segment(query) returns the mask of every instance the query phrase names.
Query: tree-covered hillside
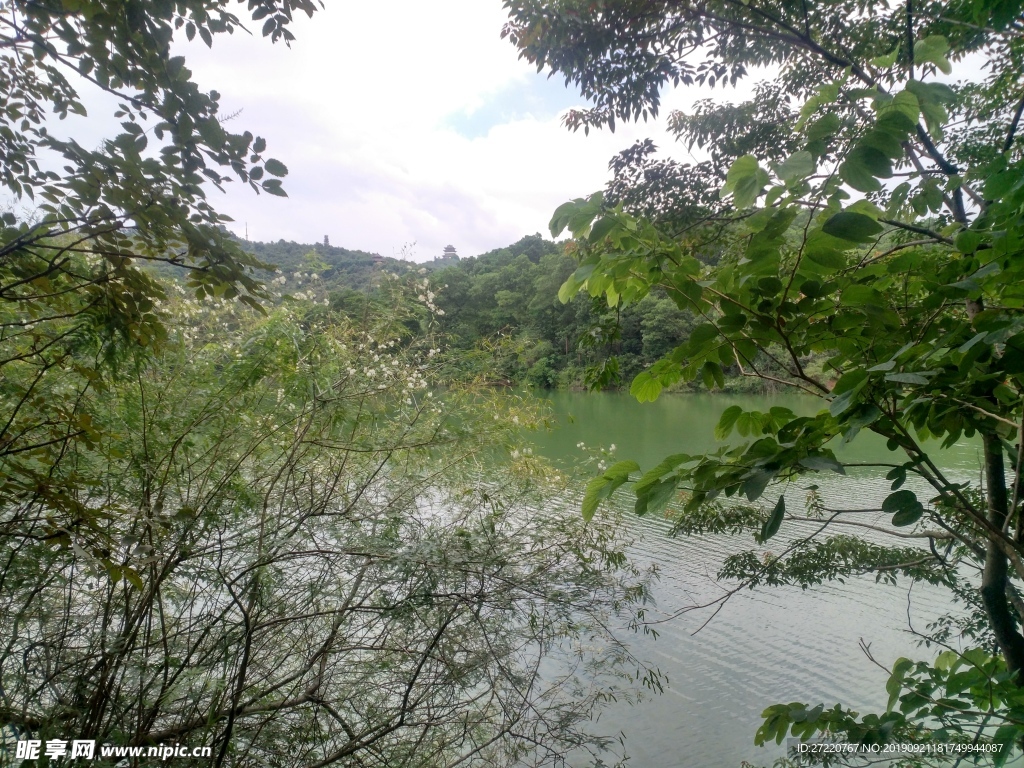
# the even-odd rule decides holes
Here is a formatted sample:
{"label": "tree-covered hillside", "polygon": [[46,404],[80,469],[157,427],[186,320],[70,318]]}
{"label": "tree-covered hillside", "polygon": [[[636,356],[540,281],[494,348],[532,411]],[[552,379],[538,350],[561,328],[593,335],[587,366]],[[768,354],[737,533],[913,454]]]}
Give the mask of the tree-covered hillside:
{"label": "tree-covered hillside", "polygon": [[450,252],[422,264],[324,244],[301,244],[280,240],[275,243],[250,243],[249,248],[260,260],[278,267],[275,280],[282,291],[305,298],[311,290],[323,295],[332,308],[357,318],[380,304],[379,288],[382,275],[425,271],[433,300],[441,312],[435,319],[451,347],[466,354],[456,356],[465,373],[474,373],[474,350],[486,348],[489,361],[497,350],[501,381],[541,388],[566,388],[598,383],[604,386],[628,385],[631,377],[672,349],[693,325],[692,314],[677,307],[666,295],[654,293],[642,302],[620,309],[611,309],[603,298],[562,303],[558,295],[559,286],[577,269],[575,258],[566,248],[535,233],[505,247],[473,257],[457,257]]}

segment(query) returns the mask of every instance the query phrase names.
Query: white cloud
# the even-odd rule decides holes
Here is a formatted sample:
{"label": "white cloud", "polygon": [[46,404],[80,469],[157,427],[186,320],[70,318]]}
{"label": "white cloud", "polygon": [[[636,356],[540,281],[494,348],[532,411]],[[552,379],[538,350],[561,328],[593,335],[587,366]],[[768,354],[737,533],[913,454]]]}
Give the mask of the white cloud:
{"label": "white cloud", "polygon": [[320,240],[326,233],[334,244],[391,254],[413,240],[420,259],[434,256],[450,241],[465,255],[501,246],[537,231],[545,232],[550,214],[559,203],[603,187],[610,157],[647,133],[650,126],[610,133],[570,134],[559,124],[558,113],[582,99],[517,58],[515,47],[499,37],[505,17],[498,1],[454,0],[430,3],[395,0],[371,3],[334,3],[310,20],[299,19],[293,28],[298,39],[290,49],[247,34],[216,40],[212,52],[196,42],[185,49],[189,64],[201,86],[220,90],[225,111],[243,110],[236,123],[268,139],[270,153],[289,165],[288,200],[253,195],[236,185],[225,198],[215,195],[216,205],[237,220],[234,229],[255,239]]}
{"label": "white cloud", "polygon": [[[617,132],[570,133],[558,122],[561,111],[582,101],[579,96],[517,58],[516,48],[499,36],[505,17],[499,0],[376,0],[372,2],[333,2],[311,19],[298,18],[292,28],[298,38],[291,48],[262,39],[256,22],[253,34],[218,35],[211,51],[198,40],[180,46],[201,88],[220,90],[224,114],[242,110],[232,124],[268,138],[269,154],[288,164],[287,199],[255,194],[240,184],[229,185],[227,195],[209,191],[215,206],[235,219],[234,230],[253,239],[319,241],[326,233],[334,244],[391,255],[415,240],[419,258],[431,258],[450,242],[465,256],[505,245],[528,233],[545,232],[551,212],[563,201],[595,191],[606,183],[608,159],[640,138],[651,136],[664,153],[686,162],[692,156],[664,131],[664,114],[673,109],[688,109],[699,98],[740,100],[750,95],[756,76],[741,82],[739,89],[690,88],[663,93],[663,117],[654,123],[620,126]],[[89,120],[70,120],[56,129],[92,147],[113,130],[112,99],[92,94]]]}
{"label": "white cloud", "polygon": [[[640,138],[652,135],[662,149],[673,149],[661,124],[620,125],[618,132],[569,133],[559,122],[559,113],[582,100],[563,86],[560,76],[550,79],[516,57],[516,49],[499,35],[505,19],[499,0],[436,0],[378,0],[372,3],[334,2],[310,19],[299,17],[292,28],[298,40],[289,48],[261,37],[256,23],[253,34],[220,35],[209,50],[198,40],[180,46],[200,87],[221,92],[223,113],[242,112],[230,125],[266,137],[269,154],[288,164],[287,199],[255,194],[241,184],[229,184],[227,196],[210,190],[211,202],[234,219],[233,231],[260,240],[320,241],[326,233],[333,244],[391,255],[415,240],[418,258],[428,259],[452,242],[464,256],[503,246],[526,234],[546,231],[551,212],[563,201],[601,189],[608,177],[608,159]],[[703,90],[665,94],[665,107],[687,107]],[[94,116],[84,131],[94,143],[102,133]],[[672,154],[686,159],[686,149],[676,146]]]}

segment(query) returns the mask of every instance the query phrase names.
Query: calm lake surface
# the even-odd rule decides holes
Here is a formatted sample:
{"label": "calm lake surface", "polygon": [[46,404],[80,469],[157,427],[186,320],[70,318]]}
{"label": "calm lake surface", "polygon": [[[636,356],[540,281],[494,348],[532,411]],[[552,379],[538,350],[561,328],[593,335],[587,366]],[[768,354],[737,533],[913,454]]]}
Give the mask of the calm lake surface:
{"label": "calm lake surface", "polygon": [[[659,637],[625,634],[636,653],[668,675],[669,689],[636,706],[617,706],[603,714],[604,731],[625,734],[630,763],[638,768],[697,768],[740,765],[743,760],[766,766],[783,753],[782,747],[758,748],[752,743],[762,710],[770,704],[796,701],[849,706],[861,713],[884,711],[886,674],[868,660],[858,645],[862,639],[879,662],[889,666],[900,656],[932,660],[938,651],[918,645],[910,627],[923,632],[930,621],[952,610],[947,593],[924,584],[881,585],[870,575],[803,591],[797,587],[744,591],[734,596],[706,627],[694,634],[711,614],[706,610],[684,614],[656,626]],[[713,430],[722,411],[733,404],[762,411],[773,405],[787,406],[798,413],[812,413],[822,406],[811,398],[686,395],[664,396],[654,403],[640,404],[624,393],[559,393],[550,397],[557,427],[534,438],[536,452],[564,465],[581,460],[585,453],[576,446],[582,441],[588,448],[616,446],[615,459],[635,459],[646,471],[670,453],[696,453],[715,447]],[[713,578],[726,555],[755,546],[750,537],[671,538],[665,520],[629,517],[637,540],[630,554],[639,566],[657,565],[662,576],[654,589],[655,604],[647,619],[663,618],[719,595],[725,587]],[[828,472],[785,488],[789,511],[801,514],[806,486],[816,482],[828,506],[847,508],[879,505],[890,487],[882,469],[853,469],[847,477]],[[941,454],[940,466],[955,480],[978,478],[979,446],[966,440]],[[900,454],[888,453],[882,440],[864,434],[841,455],[847,461],[901,461]],[[772,544],[777,552],[786,535],[810,533],[809,523],[786,524]],[[632,508],[630,493],[619,491],[616,502]],[[782,488],[770,486],[764,498],[774,500]]]}

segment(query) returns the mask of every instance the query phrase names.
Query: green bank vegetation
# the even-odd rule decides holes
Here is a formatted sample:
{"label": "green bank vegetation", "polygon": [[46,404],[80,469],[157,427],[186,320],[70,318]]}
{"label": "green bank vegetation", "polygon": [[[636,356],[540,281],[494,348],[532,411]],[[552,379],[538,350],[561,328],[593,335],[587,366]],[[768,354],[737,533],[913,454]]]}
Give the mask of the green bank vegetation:
{"label": "green bank vegetation", "polygon": [[[660,161],[647,141],[622,158],[633,170],[627,185],[562,205],[553,215],[552,235],[571,234],[580,263],[561,293],[605,297],[610,306],[634,304],[661,290],[700,320],[672,351],[633,379],[630,390],[641,400],[654,400],[665,387],[694,379],[719,388],[729,366],[821,399],[820,413],[804,418],[780,407],[760,412],[727,409],[717,430],[721,438],[738,431],[740,442],[706,455],[679,453],[646,470],[624,460],[591,481],[582,511],[589,517],[613,490],[630,482],[639,515],[674,507],[681,533],[748,533],[756,547],[728,559],[721,575],[737,585],[814,584],[858,573],[944,585],[967,608],[968,620],[945,619],[926,639],[944,649],[933,665],[900,660],[891,670],[889,707],[874,715],[813,703],[778,704],[767,708],[756,742],[821,735],[870,744],[964,742],[1001,747],[960,761],[1002,764],[1024,736],[1024,600],[1024,497],[1021,492],[1024,424],[1024,145],[1019,134],[1024,102],[1024,26],[1019,3],[824,2],[815,4],[717,0],[708,3],[505,0],[510,20],[504,32],[526,60],[575,84],[593,105],[566,115],[567,127],[587,130],[658,114],[660,89],[671,83],[721,85],[766,74],[748,102],[704,101],[667,119],[677,137],[709,158],[687,166]],[[803,512],[780,490],[811,485],[815,473],[848,471],[835,450],[867,431],[883,437],[891,454],[875,465],[887,472],[877,509],[829,507],[814,495]],[[933,459],[937,449],[970,436],[982,444],[981,483],[950,479]],[[905,758],[912,765],[947,760],[927,756]],[[809,536],[798,519],[816,520]],[[820,354],[823,368],[805,365]]]}
{"label": "green bank vegetation", "polygon": [[[170,46],[176,35],[206,43],[243,25],[227,2],[12,2],[0,17],[0,181],[30,215],[3,212],[0,233],[0,684],[4,737],[85,738],[132,746],[172,740],[213,745],[216,765],[412,765],[601,763],[612,742],[593,730],[593,716],[635,678],[656,689],[660,682],[606,632],[610,618],[626,620],[645,595],[644,579],[627,565],[615,529],[590,521],[603,498],[631,482],[640,515],[671,509],[683,534],[752,534],[756,547],[729,558],[721,574],[737,586],[809,585],[864,572],[946,586],[967,612],[939,623],[927,640],[947,649],[932,663],[896,662],[886,711],[865,715],[822,703],[770,705],[755,742],[827,735],[860,743],[1001,744],[968,759],[1001,764],[1024,735],[1022,436],[1024,376],[1021,7],[1005,0],[940,3],[828,3],[506,0],[508,38],[530,62],[566,76],[594,106],[567,114],[568,127],[589,129],[656,114],[663,85],[735,82],[759,70],[773,73],[746,104],[703,103],[668,118],[674,133],[710,158],[687,166],[660,160],[648,141],[620,154],[608,189],[555,211],[552,236],[570,235],[567,249],[535,237],[470,261],[447,256],[428,273],[344,249],[247,248],[228,234],[205,192],[231,179],[264,194],[283,195],[287,168],[258,137],[226,128],[216,91],[202,92]],[[625,460],[589,483],[582,516],[523,512],[561,481],[527,454],[479,473],[478,457],[510,453],[532,409],[485,384],[519,380],[540,387],[626,383],[641,401],[690,382],[723,389],[732,375],[820,397],[820,413],[725,411],[718,434],[745,438],[708,455],[675,454],[647,471]],[[777,485],[847,470],[834,448],[866,431],[883,436],[891,451],[878,510],[829,508],[813,494],[805,516],[820,523],[813,536],[793,535],[799,515]],[[85,84],[115,98],[122,131],[92,151],[47,130],[51,115],[82,114]],[[250,0],[245,18],[273,42],[289,44],[292,15],[319,11],[313,0]],[[953,481],[933,461],[935,446],[967,436],[983,444],[982,483]],[[882,543],[855,535],[860,525],[887,537]]]}
{"label": "green bank vegetation", "polygon": [[[532,406],[438,370],[437,307],[417,296],[426,289],[419,277],[384,281],[354,319],[315,291],[283,288],[268,265],[226,233],[205,192],[231,178],[259,192],[282,196],[286,165],[267,155],[264,139],[224,128],[215,92],[201,92],[170,45],[177,35],[206,42],[243,26],[228,2],[17,2],[0,12],[0,181],[18,205],[2,214],[0,242],[0,763],[14,762],[14,742],[89,739],[114,746],[211,746],[216,766],[404,766],[558,764],[569,754],[598,765],[616,744],[593,723],[606,702],[661,683],[612,636],[646,595],[645,578],[627,565],[615,527],[593,527],[536,501],[565,493],[564,480],[517,447],[523,429],[539,420]],[[93,150],[49,131],[54,115],[84,114],[81,91],[91,87],[115,99],[122,132]],[[288,43],[293,14],[320,8],[309,0],[257,0],[246,12],[270,41]],[[41,748],[28,762],[50,761]]]}
{"label": "green bank vegetation", "polygon": [[[677,306],[666,294],[653,295],[635,305],[622,308],[609,307],[604,299],[566,303],[559,299],[559,288],[578,266],[566,246],[532,234],[502,249],[464,258],[448,256],[419,264],[403,259],[386,258],[322,244],[306,245],[284,242],[243,244],[260,259],[278,265],[281,271],[274,277],[280,290],[304,297],[309,291],[327,299],[330,307],[356,320],[371,307],[380,307],[379,288],[383,276],[419,274],[429,282],[425,289],[440,312],[432,319],[450,351],[448,373],[455,378],[473,378],[487,371],[494,385],[523,385],[536,389],[582,389],[592,385],[607,387],[628,386],[630,379],[670,350],[695,324],[694,314]],[[737,371],[730,371],[730,386],[742,389],[746,384]]]}

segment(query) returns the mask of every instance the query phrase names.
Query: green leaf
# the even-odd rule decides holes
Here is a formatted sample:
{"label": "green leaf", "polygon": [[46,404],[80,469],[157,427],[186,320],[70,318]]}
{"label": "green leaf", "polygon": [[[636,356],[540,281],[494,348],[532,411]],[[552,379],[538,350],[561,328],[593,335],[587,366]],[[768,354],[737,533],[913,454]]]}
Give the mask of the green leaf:
{"label": "green leaf", "polygon": [[774,476],[774,473],[764,470],[758,469],[753,471],[747,479],[742,483],[742,491],[751,502],[755,501],[762,495],[768,484]]}
{"label": "green leaf", "polygon": [[579,290],[581,286],[571,277],[560,286],[557,296],[560,302],[563,304],[569,303]]}
{"label": "green leaf", "polygon": [[805,255],[808,260],[821,267],[827,272],[834,272],[844,269],[847,265],[847,257],[842,251],[822,241],[830,238],[814,237],[815,234],[822,235],[820,231],[809,236],[805,248]]}
{"label": "green leaf", "polygon": [[645,371],[636,376],[630,386],[630,393],[639,403],[648,402],[652,402],[656,400],[663,388],[663,386],[659,379],[649,372]]}
{"label": "green leaf", "polygon": [[925,509],[912,491],[904,489],[896,491],[888,496],[883,502],[882,511],[887,514],[893,514],[892,522],[893,526],[907,526],[917,522],[923,516]]}
{"label": "green leaf", "polygon": [[[901,135],[896,135],[891,131],[880,129],[875,129],[868,132],[860,141],[860,145],[880,152],[890,159],[899,159],[903,153],[903,141],[905,137]],[[885,175],[891,175],[891,165],[876,160],[877,166]]]}
{"label": "green leaf", "polygon": [[812,142],[831,136],[836,133],[841,126],[840,118],[832,113],[828,113],[810,125],[807,129],[807,141]]}
{"label": "green leaf", "polygon": [[740,157],[734,162],[727,173],[726,182],[720,193],[723,197],[732,192],[734,205],[738,209],[742,209],[752,206],[770,180],[768,174],[759,165],[755,156],[749,154]]}
{"label": "green leaf", "polygon": [[887,712],[891,712],[896,703],[899,699],[902,690],[906,672],[913,667],[913,661],[904,657],[900,657],[894,664],[892,673],[886,683],[886,691],[889,695],[887,707]]}
{"label": "green leaf", "polygon": [[912,132],[917,123],[920,113],[920,107],[917,97],[907,89],[898,93],[886,103],[881,103],[877,105],[879,117],[876,125],[885,126],[889,129],[894,129],[899,126],[908,133]]}
{"label": "green leaf", "polygon": [[582,515],[585,521],[589,522],[593,517],[601,501],[607,498],[619,487],[628,481],[630,473],[640,470],[640,466],[633,461],[621,461],[610,467],[602,474],[592,479],[586,487],[582,504]]}
{"label": "green leaf", "polygon": [[830,402],[829,411],[832,416],[839,416],[849,408],[853,403],[854,399],[859,392],[859,388],[855,388],[839,395]]}
{"label": "green leaf", "polygon": [[876,57],[871,60],[872,65],[881,68],[886,69],[894,65],[897,59],[900,48],[898,46],[888,54]]}
{"label": "green leaf", "polygon": [[883,226],[868,215],[849,211],[843,211],[834,215],[827,220],[822,228],[825,233],[849,242],[860,243],[868,243],[874,241],[883,230]]}
{"label": "green leaf", "polygon": [[1019,188],[1024,181],[1024,175],[1020,174],[1018,170],[1013,169],[1004,171],[989,176],[985,183],[984,192],[986,198],[990,200],[998,200],[1007,196]]}
{"label": "green leaf", "polygon": [[610,483],[602,476],[598,476],[589,481],[587,485],[582,503],[582,516],[585,521],[589,522],[593,517],[601,501],[609,495],[604,491]]}
{"label": "green leaf", "polygon": [[789,181],[806,178],[815,172],[815,164],[814,159],[810,152],[801,150],[788,157],[777,169],[777,175],[785,181]]}
{"label": "green leaf", "polygon": [[610,233],[618,227],[619,223],[614,216],[605,216],[595,221],[592,227],[588,239],[590,243],[599,243]]}
{"label": "green leaf", "polygon": [[900,466],[891,470],[886,476],[886,478],[892,481],[890,489],[894,491],[899,489],[905,482],[907,477],[907,471],[905,467]]}
{"label": "green leaf", "polygon": [[973,254],[981,243],[981,234],[972,230],[963,230],[955,237],[955,246],[960,253],[967,254]]}
{"label": "green leaf", "polygon": [[144,590],[144,584],[140,576],[137,571],[129,567],[123,567],[123,575],[125,579],[135,587],[140,590]]}
{"label": "green leaf", "polygon": [[[882,178],[891,178],[893,171],[889,152],[892,148],[881,142],[881,148],[877,147],[884,133],[869,133],[863,141],[859,142],[849,154],[840,168],[840,175],[845,181],[861,191],[872,191],[878,183],[875,179]],[[870,188],[862,189],[856,186],[855,182],[863,184],[862,179],[871,176],[872,182],[866,185]]]}
{"label": "green leaf", "polygon": [[738,405],[734,405],[729,407],[723,412],[715,429],[714,433],[717,440],[723,440],[727,439],[740,415],[743,413],[743,409]]}
{"label": "green leaf", "polygon": [[616,482],[626,482],[629,475],[633,472],[640,471],[640,467],[635,461],[629,460],[625,460],[616,463],[607,469],[604,473],[604,477]]}
{"label": "green leaf", "polygon": [[842,475],[846,475],[844,466],[834,458],[822,455],[816,456],[809,456],[800,460],[799,464],[806,468],[818,471],[832,471]]}
{"label": "green leaf", "polygon": [[871,286],[859,284],[854,284],[845,288],[841,295],[841,303],[845,306],[871,306],[880,307],[885,305],[885,297],[877,290]]}
{"label": "green leaf", "polygon": [[281,181],[277,179],[272,179],[261,182],[261,188],[268,193],[276,196],[287,197],[287,193],[283,189],[281,185]]}
{"label": "green leaf", "polygon": [[675,494],[677,483],[675,478],[668,479],[659,481],[647,487],[643,493],[638,492],[634,510],[637,515],[642,516],[648,513],[658,514],[664,510]]}
{"label": "green leaf", "polygon": [[691,331],[688,341],[688,349],[691,355],[696,355],[705,352],[711,343],[718,340],[719,336],[719,331],[715,326],[709,323],[705,323],[698,326]]}
{"label": "green leaf", "polygon": [[949,50],[949,45],[945,37],[938,35],[932,35],[914,43],[914,59],[916,63],[933,63],[945,74],[950,74],[952,70],[951,66],[946,56]]}
{"label": "green leaf", "polygon": [[708,390],[714,389],[716,386],[721,389],[725,387],[725,382],[724,371],[719,363],[709,360],[704,363],[701,370],[702,380]]}
{"label": "green leaf", "polygon": [[993,754],[993,767],[1000,768],[1005,765],[1008,759],[1012,756],[1014,748],[1020,737],[1023,729],[1019,725],[1013,724],[1004,724],[997,729],[992,739],[993,745],[998,746],[998,750]]}
{"label": "green leaf", "polygon": [[680,465],[692,458],[687,454],[674,454],[666,458],[655,467],[643,475],[637,482],[635,488],[638,495],[647,493],[662,477],[675,469]]}
{"label": "green leaf", "polygon": [[843,162],[839,168],[839,177],[857,191],[864,192],[875,192],[882,189],[882,185],[861,159],[853,158],[851,152],[851,158]]}
{"label": "green leaf", "polygon": [[876,406],[867,404],[861,404],[855,413],[847,418],[845,422],[845,427],[846,443],[853,439],[857,431],[875,422],[881,417],[882,413]]}
{"label": "green leaf", "polygon": [[785,514],[786,508],[784,495],[779,497],[778,501],[769,517],[762,526],[760,540],[763,543],[773,537],[779,530]]}
{"label": "green leaf", "polygon": [[576,208],[579,201],[573,200],[562,204],[556,208],[549,223],[549,230],[553,238],[558,236],[565,230],[571,214]]}
{"label": "green leaf", "polygon": [[271,158],[265,161],[264,167],[267,173],[277,177],[285,177],[288,173],[288,169],[281,161]]}
{"label": "green leaf", "polygon": [[892,218],[896,216],[904,204],[911,189],[911,185],[907,182],[904,182],[893,189],[885,212],[888,218]]}
{"label": "green leaf", "polygon": [[929,383],[929,378],[918,373],[910,372],[900,372],[902,373],[887,374],[884,378],[888,381],[896,383],[913,384],[921,385]]}

